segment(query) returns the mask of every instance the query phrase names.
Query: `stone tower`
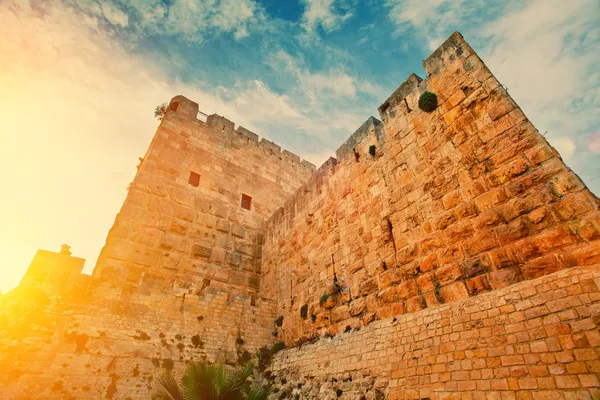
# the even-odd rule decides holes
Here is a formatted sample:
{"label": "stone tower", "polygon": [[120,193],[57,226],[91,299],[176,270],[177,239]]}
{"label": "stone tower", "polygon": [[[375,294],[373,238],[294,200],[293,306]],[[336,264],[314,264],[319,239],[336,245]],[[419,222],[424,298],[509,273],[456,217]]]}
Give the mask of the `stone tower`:
{"label": "stone tower", "polygon": [[257,135],[240,126],[234,130],[234,123],[217,115],[206,116],[197,110],[199,105],[181,96],[172,99],[133,181],[126,199],[109,234],[94,271],[94,277],[115,282],[125,282],[144,287],[170,288],[175,281],[186,283],[202,281],[204,285],[234,287],[244,291],[254,292],[258,290],[261,260],[260,247],[262,243],[261,224],[281,206],[284,202],[314,171],[314,166],[265,139],[259,141]]}

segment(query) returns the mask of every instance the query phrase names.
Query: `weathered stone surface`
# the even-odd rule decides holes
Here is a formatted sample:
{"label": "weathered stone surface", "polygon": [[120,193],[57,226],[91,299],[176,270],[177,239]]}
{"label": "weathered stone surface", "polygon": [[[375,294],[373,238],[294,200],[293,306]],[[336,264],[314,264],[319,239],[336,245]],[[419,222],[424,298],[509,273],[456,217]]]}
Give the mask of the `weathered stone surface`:
{"label": "weathered stone surface", "polygon": [[[281,339],[289,346],[316,336],[319,341],[278,353],[269,369],[291,383],[278,383],[285,398],[353,399],[480,398],[598,398],[597,312],[600,253],[599,203],[541,136],[459,33],[454,34],[424,62],[427,80],[412,76],[380,108],[381,121],[371,117],[338,150],[338,160],[331,158],[317,170],[294,155],[214,114],[204,123],[196,119],[198,105],[179,95],[171,101],[178,104],[164,118],[108,238],[92,277],[65,272],[64,286],[54,273],[24,282],[22,287],[0,298],[0,393],[16,399],[109,398],[147,399],[166,368],[179,373],[187,360],[222,356],[235,363],[238,331],[250,352]],[[438,95],[439,107],[429,114],[418,109],[418,99],[426,89]],[[188,183],[191,171],[201,175],[198,185]],[[304,318],[299,310],[302,303],[310,307]],[[242,208],[242,194],[252,197]]]}

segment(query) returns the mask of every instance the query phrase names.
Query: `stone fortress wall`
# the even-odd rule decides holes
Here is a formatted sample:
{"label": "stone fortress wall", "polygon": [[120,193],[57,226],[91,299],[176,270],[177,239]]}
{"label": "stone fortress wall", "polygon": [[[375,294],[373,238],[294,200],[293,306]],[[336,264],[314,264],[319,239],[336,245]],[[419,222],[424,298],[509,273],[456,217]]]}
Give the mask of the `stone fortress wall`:
{"label": "stone fortress wall", "polygon": [[[164,369],[180,371],[187,361],[204,359],[234,363],[246,352],[252,353],[273,340],[274,301],[263,297],[258,290],[261,271],[262,224],[315,170],[312,164],[249,131],[218,115],[202,117],[197,104],[180,95],[172,99],[166,113],[129,189],[126,199],[110,231],[91,278],[80,274],[83,260],[46,251],[38,253],[49,257],[36,256],[21,286],[0,300],[0,365],[6,373],[0,380],[0,398],[116,398],[147,398]],[[243,194],[250,196],[249,210],[241,207]],[[80,267],[76,272],[62,267],[72,264]],[[33,275],[47,279],[29,284]],[[64,274],[53,273],[64,268]]]}
{"label": "stone fortress wall", "polygon": [[[0,299],[0,365],[6,373],[0,379],[0,398],[86,398],[143,399],[156,388],[156,380],[165,369],[179,373],[186,362],[202,359],[236,362],[242,354],[282,339],[289,348],[278,353],[269,369],[279,391],[274,398],[348,399],[501,398],[599,398],[600,348],[600,221],[599,202],[538,132],[459,33],[455,33],[424,62],[426,80],[412,74],[379,109],[380,120],[370,117],[319,170],[296,156],[215,114],[198,120],[198,105],[180,95],[173,99],[142,162],[90,279],[69,279],[72,285],[23,285]],[[437,94],[439,107],[429,114],[418,109],[418,98],[426,90]],[[242,195],[251,196],[250,210],[243,209]]]}
{"label": "stone fortress wall", "polygon": [[[413,74],[379,109],[382,123],[371,116],[323,167],[266,223],[262,290],[277,301],[277,312],[284,320],[278,336],[296,348],[279,353],[273,369],[288,382],[280,388],[310,398],[362,398],[379,394],[391,399],[452,398],[599,398],[599,325],[600,202],[562,161],[558,153],[546,142],[459,33],[455,33],[423,63],[428,78],[424,80]],[[432,113],[422,112],[417,101],[424,91],[436,92],[440,106]]]}

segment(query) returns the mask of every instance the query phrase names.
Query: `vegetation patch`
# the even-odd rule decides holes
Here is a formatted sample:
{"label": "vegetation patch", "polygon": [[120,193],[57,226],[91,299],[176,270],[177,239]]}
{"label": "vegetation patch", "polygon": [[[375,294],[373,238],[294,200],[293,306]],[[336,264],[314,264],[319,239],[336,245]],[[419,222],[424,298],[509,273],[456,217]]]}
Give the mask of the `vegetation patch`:
{"label": "vegetation patch", "polygon": [[276,353],[282,350],[286,347],[284,342],[282,341],[277,341],[273,346],[273,353]]}
{"label": "vegetation patch", "polygon": [[430,112],[434,111],[437,107],[437,96],[433,93],[426,91],[420,96],[419,100],[418,105],[420,109],[426,112]]}
{"label": "vegetation patch", "polygon": [[322,307],[328,300],[331,296],[330,294],[324,294],[320,297],[320,301],[319,302]]}
{"label": "vegetation patch", "polygon": [[266,400],[273,391],[270,384],[262,385],[252,381],[254,365],[250,362],[232,372],[226,371],[223,364],[212,365],[206,362],[200,362],[187,365],[184,375],[179,382],[169,373],[160,378],[158,391],[152,395],[153,400],[172,400],[176,399],[199,400],[203,399],[222,400]]}

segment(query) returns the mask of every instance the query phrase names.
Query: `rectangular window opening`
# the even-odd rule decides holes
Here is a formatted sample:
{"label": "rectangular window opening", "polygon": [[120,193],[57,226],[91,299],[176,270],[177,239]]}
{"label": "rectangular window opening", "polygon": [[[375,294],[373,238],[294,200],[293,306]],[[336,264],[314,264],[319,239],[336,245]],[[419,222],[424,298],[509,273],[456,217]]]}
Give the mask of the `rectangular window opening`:
{"label": "rectangular window opening", "polygon": [[242,194],[241,203],[241,207],[247,210],[251,210],[252,201],[252,197],[249,196],[245,194]]}
{"label": "rectangular window opening", "polygon": [[190,174],[188,182],[191,185],[198,188],[200,180],[200,176],[199,174],[194,172],[190,172]]}

